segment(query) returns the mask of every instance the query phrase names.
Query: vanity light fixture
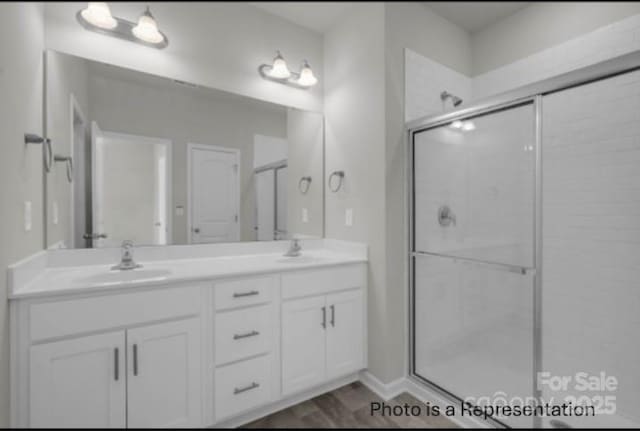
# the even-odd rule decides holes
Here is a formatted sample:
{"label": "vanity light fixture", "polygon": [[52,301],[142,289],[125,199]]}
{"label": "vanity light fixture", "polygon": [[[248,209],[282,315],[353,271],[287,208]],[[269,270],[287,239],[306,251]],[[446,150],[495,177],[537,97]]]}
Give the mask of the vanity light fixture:
{"label": "vanity light fixture", "polygon": [[314,75],[312,70],[307,61],[305,59],[297,81],[298,85],[305,87],[309,87],[313,86],[317,83],[317,79]]}
{"label": "vanity light fixture", "polygon": [[157,44],[162,42],[165,38],[159,30],[156,22],[147,5],[146,11],[139,17],[137,25],[132,29],[132,33],[139,39],[152,44]]}
{"label": "vanity light fixture", "polygon": [[318,81],[313,72],[307,60],[304,61],[300,72],[295,72],[290,70],[280,51],[277,51],[277,54],[272,64],[263,64],[259,66],[258,71],[263,78],[269,80],[297,88],[307,89],[315,85]]}
{"label": "vanity light fixture", "polygon": [[86,9],[82,10],[80,13],[82,18],[92,25],[102,29],[111,30],[118,26],[118,22],[112,17],[110,9],[106,2],[89,2]]}
{"label": "vanity light fixture", "polygon": [[78,11],[76,18],[79,23],[87,30],[141,44],[147,46],[162,49],[168,46],[168,38],[158,28],[157,23],[148,6],[136,23],[120,18],[112,16],[108,4],[104,2],[89,2],[86,9]]}

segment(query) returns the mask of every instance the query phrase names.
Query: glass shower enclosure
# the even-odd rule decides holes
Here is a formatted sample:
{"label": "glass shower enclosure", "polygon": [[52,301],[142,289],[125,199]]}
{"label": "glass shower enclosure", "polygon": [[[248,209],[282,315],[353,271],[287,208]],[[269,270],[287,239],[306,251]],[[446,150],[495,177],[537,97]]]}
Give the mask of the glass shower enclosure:
{"label": "glass shower enclosure", "polygon": [[570,403],[572,408],[557,416],[547,408],[532,415],[494,414],[492,422],[513,427],[623,427],[640,425],[637,406],[640,402],[640,194],[640,71],[640,55],[634,54],[523,89],[483,104],[411,123],[409,132],[411,377],[459,404],[557,406]]}

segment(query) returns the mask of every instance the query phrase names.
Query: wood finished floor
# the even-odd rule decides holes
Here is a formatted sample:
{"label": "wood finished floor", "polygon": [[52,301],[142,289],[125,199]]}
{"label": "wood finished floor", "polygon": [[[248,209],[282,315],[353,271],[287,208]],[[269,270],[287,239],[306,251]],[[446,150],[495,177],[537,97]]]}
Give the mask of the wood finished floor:
{"label": "wood finished floor", "polygon": [[[309,400],[280,411],[245,425],[244,428],[264,428],[268,429],[283,428],[456,428],[456,425],[445,417],[428,417],[424,415],[418,417],[404,416],[396,417],[384,416],[379,413],[371,414],[370,403],[384,401],[358,381]],[[386,403],[393,406],[405,404],[424,407],[423,403],[407,393],[404,393]]]}

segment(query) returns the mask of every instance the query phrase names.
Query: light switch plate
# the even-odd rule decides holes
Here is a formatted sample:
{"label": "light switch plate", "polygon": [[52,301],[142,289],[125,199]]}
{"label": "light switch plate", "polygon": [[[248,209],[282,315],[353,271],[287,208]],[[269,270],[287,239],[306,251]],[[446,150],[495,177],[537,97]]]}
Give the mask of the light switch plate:
{"label": "light switch plate", "polygon": [[176,216],[183,216],[184,214],[184,207],[182,206],[176,206],[175,211]]}
{"label": "light switch plate", "polygon": [[347,227],[353,226],[353,209],[349,208],[345,210],[345,226],[349,226]]}
{"label": "light switch plate", "polygon": [[302,222],[304,223],[308,223],[309,221],[308,213],[308,209],[306,208],[302,208]]}
{"label": "light switch plate", "polygon": [[31,231],[32,227],[32,205],[31,201],[25,201],[24,204],[24,228],[27,232]]}

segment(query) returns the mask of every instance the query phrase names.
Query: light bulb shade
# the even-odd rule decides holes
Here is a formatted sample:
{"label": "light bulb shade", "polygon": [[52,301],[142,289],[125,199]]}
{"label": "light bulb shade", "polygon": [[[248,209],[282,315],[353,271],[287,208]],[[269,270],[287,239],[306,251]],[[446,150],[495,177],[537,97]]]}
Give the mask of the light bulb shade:
{"label": "light bulb shade", "polygon": [[89,23],[101,29],[114,29],[118,24],[116,20],[112,16],[108,4],[104,2],[89,2],[86,9],[82,10],[80,13],[83,19],[84,19]]}
{"label": "light bulb shade", "polygon": [[142,41],[153,44],[157,44],[164,41],[164,37],[159,30],[156,22],[148,7],[147,9],[140,17],[136,26],[132,30],[133,35]]}
{"label": "light bulb shade", "polygon": [[277,54],[269,71],[267,72],[270,77],[277,79],[286,79],[290,77],[291,73],[287,66],[286,62],[278,50]]}
{"label": "light bulb shade", "polygon": [[310,87],[314,85],[318,82],[317,78],[315,77],[311,68],[308,63],[305,61],[301,70],[300,75],[297,81],[297,84],[304,87]]}

